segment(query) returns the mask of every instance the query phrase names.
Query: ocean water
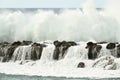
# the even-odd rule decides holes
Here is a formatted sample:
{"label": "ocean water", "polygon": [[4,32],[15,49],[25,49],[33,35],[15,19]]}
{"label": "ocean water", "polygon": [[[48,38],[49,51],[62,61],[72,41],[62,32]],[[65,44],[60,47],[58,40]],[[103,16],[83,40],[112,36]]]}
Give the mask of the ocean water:
{"label": "ocean water", "polygon": [[92,78],[94,79],[90,78],[72,78],[58,77],[49,77],[35,76],[31,76],[17,75],[12,75],[0,74],[0,80],[120,80],[120,78],[102,78],[98,79]]}
{"label": "ocean water", "polygon": [[[47,41],[62,40],[70,40],[78,42],[81,45],[70,47],[67,53],[67,54],[63,60],[55,61],[53,59],[54,45],[50,43],[50,45],[44,49],[40,60],[36,61],[31,61],[27,63],[26,62],[22,65],[16,62],[0,63],[0,73],[7,73],[5,74],[0,74],[0,80],[102,80],[120,80],[120,78],[116,78],[120,76],[120,58],[112,58],[116,64],[117,62],[117,70],[104,70],[102,65],[105,65],[107,61],[106,60],[102,61],[98,64],[97,68],[92,68],[93,63],[95,63],[95,61],[88,60],[87,55],[87,50],[85,49],[86,43],[87,41],[91,40],[97,42],[101,41],[116,42],[120,42],[120,35],[119,37],[120,31],[120,0],[113,0],[103,9],[96,9],[94,6],[93,2],[88,2],[93,0],[88,0],[84,5],[82,9],[81,8],[77,9],[37,9],[39,8],[33,9],[34,8],[26,9],[16,9],[18,8],[12,9],[0,9],[0,42],[6,41],[11,42],[15,41],[30,40],[34,42],[39,42],[49,40]],[[23,45],[22,47],[18,47],[13,54],[14,55],[18,54],[19,50],[22,55],[23,62],[24,62],[24,58],[26,54],[26,53],[30,53],[30,50],[28,46],[24,47]],[[109,54],[111,53],[107,50],[106,49],[104,44],[101,52],[101,56],[105,56],[106,59],[107,52]],[[84,62],[86,64],[86,68],[84,69],[78,69],[77,66],[80,61]],[[41,77],[43,76],[57,76],[55,77]],[[109,65],[104,69],[108,69],[110,67]],[[67,77],[75,77],[73,78],[65,78]],[[28,76],[21,76],[23,75],[30,75]],[[5,75],[7,74],[12,74],[10,75]],[[37,76],[34,75],[39,75]],[[98,79],[95,78],[100,78]]]}
{"label": "ocean water", "polygon": [[[102,9],[97,9],[95,8],[93,3],[91,2],[89,2],[93,0],[87,0],[88,2],[85,3],[82,9],[81,8],[73,9],[41,9],[37,8],[35,9],[31,8],[27,9],[25,8],[21,9],[17,8],[13,9],[0,9],[0,41],[5,41],[28,40],[35,41],[54,40],[65,40],[84,41],[92,40],[99,41],[120,41],[119,35],[120,33],[120,9],[119,0],[111,0],[114,1],[110,3],[109,6],[108,6],[101,10]],[[112,5],[112,9],[111,7]]]}

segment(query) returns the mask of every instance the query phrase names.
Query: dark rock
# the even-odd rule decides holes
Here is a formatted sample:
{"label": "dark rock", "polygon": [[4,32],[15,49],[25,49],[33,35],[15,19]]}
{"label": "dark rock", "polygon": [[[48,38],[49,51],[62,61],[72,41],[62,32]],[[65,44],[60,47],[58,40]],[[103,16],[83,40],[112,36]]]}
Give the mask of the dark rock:
{"label": "dark rock", "polygon": [[61,45],[63,48],[63,50],[65,50],[69,48],[70,46],[68,42],[64,41],[63,42],[62,40]]}
{"label": "dark rock", "polygon": [[3,55],[4,54],[2,62],[9,62],[7,61],[11,60],[13,54],[16,48],[22,44],[20,41],[15,41],[17,42],[9,43],[10,44],[6,43],[4,44],[9,44],[3,47],[3,45],[1,49],[3,50],[0,51]]}
{"label": "dark rock", "polygon": [[54,55],[53,53],[53,58],[54,60],[58,60],[59,58],[60,51],[61,43],[62,42],[60,42],[57,40],[53,42],[55,46]]}
{"label": "dark rock", "polygon": [[36,46],[47,47],[47,45],[38,43],[33,43],[32,46]]}
{"label": "dark rock", "polygon": [[41,44],[37,43],[33,43],[32,45],[32,49],[31,52],[32,50],[31,55],[31,60],[37,60],[41,58],[42,52],[44,47],[46,47],[46,45]]}
{"label": "dark rock", "polygon": [[73,41],[68,41],[68,43],[70,46],[74,46],[78,44],[77,43]]}
{"label": "dark rock", "polygon": [[53,42],[55,46],[54,54],[53,55],[53,59],[55,60],[59,60],[60,58],[64,58],[64,57],[66,54],[66,52],[70,46],[73,46],[78,45],[74,42],[72,41],[66,42],[68,41],[63,41],[61,42],[57,40]]}
{"label": "dark rock", "polygon": [[22,44],[22,42],[18,41],[14,42],[10,45],[14,46],[18,46]]}
{"label": "dark rock", "polygon": [[117,46],[116,45],[115,43],[111,43],[107,44],[106,48],[109,49],[113,49]]}
{"label": "dark rock", "polygon": [[15,50],[19,45],[17,44],[13,44],[15,45],[10,45],[6,47],[6,53],[3,53],[6,55],[3,57],[3,61],[1,62],[9,62],[7,61],[11,60],[13,54]]}
{"label": "dark rock", "polygon": [[101,52],[99,51],[103,48],[102,47],[101,45],[97,45],[96,47],[96,51],[99,52]]}
{"label": "dark rock", "polygon": [[92,42],[88,42],[86,48],[88,48],[96,44]]}
{"label": "dark rock", "polygon": [[78,68],[85,68],[85,63],[84,62],[80,62],[77,67]]}
{"label": "dark rock", "polygon": [[60,47],[61,46],[61,42],[60,42],[57,40],[53,42],[55,46],[56,47]]}
{"label": "dark rock", "polygon": [[120,58],[120,44],[118,45],[117,46],[117,57]]}
{"label": "dark rock", "polygon": [[25,45],[29,45],[33,42],[31,41],[27,41],[23,40],[22,44]]}
{"label": "dark rock", "polygon": [[58,60],[59,58],[60,51],[59,48],[60,47],[56,47],[54,51],[53,58],[54,60]]}
{"label": "dark rock", "polygon": [[41,44],[37,43],[33,43],[32,46],[41,46]]}
{"label": "dark rock", "polygon": [[88,48],[88,59],[96,59],[97,58],[99,53],[102,48],[102,46],[101,45],[97,45],[97,44],[92,42],[88,42],[86,48],[87,50]]}

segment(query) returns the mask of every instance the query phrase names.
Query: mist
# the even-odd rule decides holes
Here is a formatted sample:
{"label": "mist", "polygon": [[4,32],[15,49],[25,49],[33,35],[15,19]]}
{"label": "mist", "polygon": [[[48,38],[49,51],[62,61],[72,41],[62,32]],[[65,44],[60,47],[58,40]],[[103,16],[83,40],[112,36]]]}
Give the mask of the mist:
{"label": "mist", "polygon": [[99,41],[109,41],[111,42],[120,41],[120,36],[119,38],[120,30],[120,1],[118,0],[112,0],[106,4],[105,8],[101,10],[100,11],[96,9],[92,0],[86,0],[86,1],[83,5],[83,9],[60,9],[58,13],[51,9],[51,10],[38,9],[35,11],[34,12],[30,11],[28,13],[27,9],[26,11],[17,10],[13,11],[9,10],[11,9],[0,11],[0,41],[14,41],[21,40],[19,41],[26,40],[38,41],[51,40],[65,40],[84,41],[92,40]]}

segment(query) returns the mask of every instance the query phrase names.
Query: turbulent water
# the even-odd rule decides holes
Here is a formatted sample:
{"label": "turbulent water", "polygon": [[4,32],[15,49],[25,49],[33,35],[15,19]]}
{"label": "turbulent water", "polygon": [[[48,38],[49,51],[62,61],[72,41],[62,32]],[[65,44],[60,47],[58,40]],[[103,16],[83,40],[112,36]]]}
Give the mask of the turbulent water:
{"label": "turbulent water", "polygon": [[[86,0],[88,1],[84,4],[82,9],[0,9],[0,41],[4,43],[2,44],[1,42],[0,47],[0,53],[4,52],[4,57],[3,54],[0,54],[0,60],[4,62],[4,61],[7,63],[4,63],[0,62],[0,73],[12,74],[14,75],[8,75],[0,74],[0,79],[3,80],[11,79],[13,80],[17,78],[17,80],[20,78],[32,80],[44,80],[59,79],[68,80],[68,78],[72,80],[77,80],[76,78],[84,78],[81,80],[89,80],[86,78],[115,78],[120,77],[120,59],[118,55],[120,51],[119,49],[120,39],[119,35],[120,31],[120,11],[119,13],[120,5],[120,0],[111,0],[111,2],[104,8],[99,10],[95,8],[93,3],[92,0]],[[106,49],[107,44],[109,43],[101,44],[99,45],[103,48],[98,52],[97,59],[93,60],[89,60],[88,57],[88,52],[89,50],[85,48],[89,40],[95,42],[95,43],[101,41],[113,42],[117,42],[119,43],[115,43],[115,48],[113,49]],[[70,41],[76,41],[77,45],[71,46],[67,49],[64,56],[60,55],[58,56],[59,60],[54,60],[54,54],[56,47],[53,41],[55,40],[59,40],[60,41],[65,40]],[[13,41],[19,41],[26,40],[30,40],[34,42],[32,44],[26,45],[12,45]],[[41,44],[45,44],[47,46],[41,49],[43,49],[41,54],[37,54],[40,52],[40,47],[33,46],[31,45],[35,42],[37,42]],[[79,62],[83,62],[85,64],[85,68],[77,68]],[[22,75],[32,75],[35,77],[22,76],[18,76],[15,74]],[[63,48],[67,43],[63,44],[63,46],[58,48],[61,52]],[[42,76],[56,76],[54,77],[38,77],[35,75]],[[6,41],[11,42],[6,45],[7,44],[3,42]],[[13,53],[9,59],[9,54]],[[67,77],[65,78],[59,78],[61,77]],[[97,51],[96,47],[95,50]],[[88,79],[91,80],[93,79]]]}
{"label": "turbulent water", "polygon": [[56,40],[56,39],[60,40],[64,40],[87,41],[93,39],[91,40],[102,41],[120,41],[119,33],[120,31],[120,23],[119,0],[114,0],[107,6],[100,11],[95,9],[94,5],[92,2],[92,0],[87,0],[87,1],[84,5],[82,10],[80,9],[37,9],[12,9],[14,10],[8,9],[0,9],[0,40],[3,41],[25,40],[39,41],[46,40]]}
{"label": "turbulent water", "polygon": [[[101,53],[98,53],[97,57],[94,61],[94,59],[88,59],[88,50],[84,47],[86,47],[86,42],[77,42],[77,45],[69,47],[69,48],[66,52],[64,57],[60,56],[62,55],[57,56],[59,57],[58,61],[53,58],[54,52],[56,48],[55,47],[51,41],[47,41],[43,44],[46,44],[47,46],[43,48],[42,54],[40,59],[36,60],[32,60],[35,59],[30,57],[34,57],[30,54],[37,54],[35,53],[31,53],[35,50],[32,50],[32,45],[20,46],[19,46],[15,49],[13,53],[11,52],[13,54],[11,58],[7,57],[9,61],[9,62],[6,61],[5,63],[1,62],[0,63],[0,73],[4,73],[8,74],[19,75],[42,76],[53,76],[57,77],[78,78],[115,78],[119,78],[120,76],[120,58],[117,58],[117,48],[113,49],[106,49],[106,47],[108,44],[109,43],[103,44],[101,44],[102,48],[100,52]],[[82,62],[86,65],[85,66],[84,68],[79,68],[77,67],[80,62]],[[6,46],[3,50],[4,51],[9,51],[9,48],[8,50]],[[7,58],[3,56],[3,58],[1,58],[1,60],[5,58]],[[62,53],[58,53],[56,54],[61,54]],[[59,50],[62,51],[62,50],[63,49]],[[34,58],[37,59],[37,58],[38,57]],[[41,43],[43,43],[42,41]],[[7,54],[6,56],[8,56]]]}
{"label": "turbulent water", "polygon": [[[47,77],[33,76],[26,76],[14,75],[10,75],[0,74],[0,80],[100,80],[102,79],[97,79],[93,78],[95,79],[82,78],[71,78],[57,77]],[[119,78],[114,79],[116,78],[104,78],[101,80],[119,80]]]}

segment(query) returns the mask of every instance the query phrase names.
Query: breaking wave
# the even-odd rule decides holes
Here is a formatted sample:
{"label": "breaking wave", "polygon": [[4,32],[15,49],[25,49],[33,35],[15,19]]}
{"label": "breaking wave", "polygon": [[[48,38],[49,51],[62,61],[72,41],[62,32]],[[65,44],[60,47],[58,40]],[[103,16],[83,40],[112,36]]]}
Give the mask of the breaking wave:
{"label": "breaking wave", "polygon": [[70,40],[81,41],[79,40],[86,41],[90,40],[103,41],[120,41],[119,32],[120,34],[120,21],[119,0],[113,0],[107,4],[109,4],[104,9],[100,10],[100,11],[95,8],[93,3],[92,0],[87,0],[87,2],[83,5],[83,9],[61,9],[56,13],[54,9],[50,9],[46,10],[42,9],[37,9],[34,11],[27,11],[27,8],[25,11],[17,10],[12,11],[11,9],[6,10],[2,9],[0,9],[0,41],[7,41],[26,40],[38,41],[49,40],[57,40],[55,39],[62,40]]}

